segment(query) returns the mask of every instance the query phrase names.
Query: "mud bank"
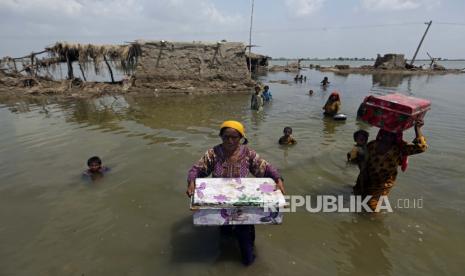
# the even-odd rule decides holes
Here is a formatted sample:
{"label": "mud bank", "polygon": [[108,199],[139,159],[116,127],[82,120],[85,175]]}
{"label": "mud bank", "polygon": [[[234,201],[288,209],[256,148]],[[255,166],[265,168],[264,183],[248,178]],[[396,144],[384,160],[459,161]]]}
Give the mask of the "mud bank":
{"label": "mud bank", "polygon": [[350,68],[342,69],[334,67],[320,67],[318,70],[322,72],[331,72],[339,74],[390,74],[413,75],[437,75],[454,74],[458,74],[465,73],[465,70],[453,69],[438,70],[430,69],[417,69],[413,70],[401,69],[381,69],[366,67]]}

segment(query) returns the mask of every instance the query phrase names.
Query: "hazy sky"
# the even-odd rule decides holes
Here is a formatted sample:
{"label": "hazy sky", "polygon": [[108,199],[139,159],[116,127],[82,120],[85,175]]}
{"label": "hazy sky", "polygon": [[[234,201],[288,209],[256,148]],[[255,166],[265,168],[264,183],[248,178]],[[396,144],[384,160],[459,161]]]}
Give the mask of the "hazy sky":
{"label": "hazy sky", "polygon": [[[425,22],[433,19],[433,23],[418,58],[425,58],[427,50],[432,56],[447,58],[465,58],[465,0],[255,0],[252,44],[259,45],[254,51],[276,57],[375,57],[377,53],[393,52],[406,54],[407,59],[411,57],[426,27]],[[40,49],[57,41],[96,43],[122,43],[138,39],[188,41],[197,40],[212,41],[225,40],[248,42],[251,0],[245,0],[0,0],[0,56],[20,56]]]}

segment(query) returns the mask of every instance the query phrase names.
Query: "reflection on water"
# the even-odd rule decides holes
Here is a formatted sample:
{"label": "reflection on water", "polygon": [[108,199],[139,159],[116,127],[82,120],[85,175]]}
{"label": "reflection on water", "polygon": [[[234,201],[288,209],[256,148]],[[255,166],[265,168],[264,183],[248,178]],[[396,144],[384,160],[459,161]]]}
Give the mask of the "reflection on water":
{"label": "reflection on water", "polygon": [[372,81],[374,86],[376,85],[386,87],[398,87],[402,83],[404,78],[411,78],[411,76],[409,76],[402,74],[373,74],[372,77]]}
{"label": "reflection on water", "polygon": [[[150,98],[125,95],[95,99],[68,100],[0,98],[0,220],[0,275],[148,275],[172,273],[190,275],[216,274],[233,275],[243,272],[255,275],[271,274],[304,274],[383,275],[416,274],[428,271],[435,274],[460,274],[464,269],[459,265],[465,257],[465,253],[451,250],[465,241],[460,229],[464,228],[465,192],[462,188],[465,152],[462,143],[464,129],[461,116],[465,101],[461,92],[465,76],[460,75],[400,77],[359,75],[339,76],[326,72],[332,83],[326,92],[318,85],[324,75],[314,70],[305,72],[308,82],[293,84],[294,75],[280,72],[260,77],[267,85],[269,80],[288,80],[290,85],[270,83],[273,99],[261,112],[250,111],[250,94]],[[239,263],[237,247],[233,240],[221,239],[216,228],[193,228],[185,192],[186,170],[209,148],[219,143],[218,128],[222,121],[232,119],[244,122],[251,147],[282,171],[288,194],[309,195],[328,194],[348,196],[358,174],[357,168],[346,164],[346,154],[353,144],[353,131],[365,128],[373,139],[378,130],[355,120],[358,105],[368,93],[385,94],[393,91],[429,99],[433,104],[425,119],[424,131],[430,147],[426,153],[410,158],[409,171],[400,174],[391,198],[423,198],[425,208],[397,210],[378,219],[350,214],[309,214],[305,212],[286,214],[283,225],[257,227],[257,262],[246,270]],[[99,155],[112,171],[97,183],[83,183],[80,176],[88,156]],[[332,90],[340,90],[343,113],[349,117],[344,123],[323,117],[321,108]],[[291,147],[280,147],[277,142],[285,126],[291,126],[298,143]],[[406,141],[414,137],[413,131],[409,130],[405,136]],[[310,89],[316,91],[312,97],[307,96]]]}

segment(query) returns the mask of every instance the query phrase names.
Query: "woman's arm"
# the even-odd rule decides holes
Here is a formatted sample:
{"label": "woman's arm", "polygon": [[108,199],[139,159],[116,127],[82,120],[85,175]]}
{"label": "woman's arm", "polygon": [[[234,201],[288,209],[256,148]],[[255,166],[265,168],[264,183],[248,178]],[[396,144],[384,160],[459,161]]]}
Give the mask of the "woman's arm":
{"label": "woman's arm", "polygon": [[256,177],[267,177],[272,178],[275,182],[278,189],[280,189],[283,194],[284,194],[285,190],[284,189],[284,185],[281,177],[277,169],[275,168],[265,160],[260,157],[255,151],[251,150],[249,150],[250,166],[249,171]]}
{"label": "woman's arm", "polygon": [[416,136],[412,144],[405,144],[403,150],[404,154],[409,155],[419,154],[420,153],[425,152],[428,146],[426,142],[426,140],[422,133],[421,128],[424,124],[423,120],[418,120],[415,124],[415,132]]}
{"label": "woman's arm", "polygon": [[187,181],[188,185],[186,193],[189,197],[193,195],[195,188],[195,179],[201,177],[206,177],[210,175],[213,169],[214,151],[213,149],[209,149],[204,155],[197,163],[193,165],[191,169],[189,170],[188,175]]}

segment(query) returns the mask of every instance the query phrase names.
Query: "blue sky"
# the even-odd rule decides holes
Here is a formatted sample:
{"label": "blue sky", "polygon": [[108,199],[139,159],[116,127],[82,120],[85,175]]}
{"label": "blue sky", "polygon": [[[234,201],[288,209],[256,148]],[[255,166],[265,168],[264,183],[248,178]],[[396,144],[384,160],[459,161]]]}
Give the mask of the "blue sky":
{"label": "blue sky", "polygon": [[[465,58],[465,1],[461,0],[261,0],[255,0],[253,44],[260,45],[254,51],[276,57],[375,57],[377,53],[381,54],[390,52],[403,53],[410,59],[426,27],[423,22],[434,20],[418,58],[426,58],[426,51],[436,57],[451,58]],[[250,0],[224,1],[204,0],[0,0],[0,56],[18,56],[39,50],[56,41],[64,41],[88,43],[121,43],[137,39],[156,40],[162,39],[180,41],[217,41],[222,40],[247,42],[250,17]],[[460,23],[455,25],[442,23]]]}

